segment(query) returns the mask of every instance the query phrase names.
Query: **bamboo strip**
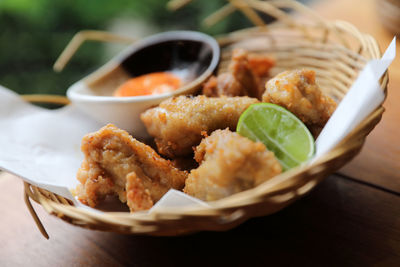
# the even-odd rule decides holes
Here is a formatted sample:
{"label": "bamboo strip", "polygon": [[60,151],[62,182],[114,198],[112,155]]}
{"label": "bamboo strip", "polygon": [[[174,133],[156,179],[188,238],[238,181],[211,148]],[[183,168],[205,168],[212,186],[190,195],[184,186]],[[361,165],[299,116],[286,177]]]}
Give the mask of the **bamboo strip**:
{"label": "bamboo strip", "polygon": [[114,34],[108,32],[89,30],[84,30],[86,31],[81,31],[77,33],[63,51],[59,57],[54,64],[53,69],[58,72],[62,71],[66,65],[79,48],[84,42],[89,40],[94,41],[109,42],[113,42],[125,44],[129,44],[134,43],[135,39]]}

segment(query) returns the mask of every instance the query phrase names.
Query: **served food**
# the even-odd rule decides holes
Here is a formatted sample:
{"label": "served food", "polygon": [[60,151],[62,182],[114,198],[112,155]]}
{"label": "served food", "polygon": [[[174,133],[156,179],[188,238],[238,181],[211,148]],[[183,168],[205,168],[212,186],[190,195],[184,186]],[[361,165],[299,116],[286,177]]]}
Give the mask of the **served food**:
{"label": "served food", "polygon": [[92,207],[96,206],[104,198],[109,195],[117,195],[122,202],[128,202],[131,211],[146,209],[150,207],[157,201],[171,188],[181,190],[188,175],[187,171],[181,171],[174,167],[171,162],[162,158],[150,147],[136,140],[125,131],[118,128],[110,124],[101,129],[97,132],[86,135],[83,139],[81,148],[85,157],[81,167],[78,171],[77,177],[80,183],[76,191],[78,199],[82,202]]}
{"label": "served food", "polygon": [[316,83],[314,70],[301,69],[282,72],[267,82],[265,91],[262,97],[262,101],[276,104],[286,108],[293,113],[308,126],[315,136],[317,136],[324,126],[336,108],[337,104],[333,99],[328,96],[323,94],[319,87]]}
{"label": "served food", "polygon": [[143,121],[149,134],[154,137],[159,153],[168,157],[173,158],[180,156],[192,155],[193,151],[192,147],[197,146],[200,142],[204,134],[208,134],[217,129],[223,129],[228,127],[232,130],[235,129],[240,116],[249,105],[259,102],[257,99],[246,97],[225,97],[211,98],[202,95],[194,97],[186,96],[181,96],[165,100],[157,107],[145,111],[141,116],[142,121]]}
{"label": "served food", "polygon": [[[322,93],[315,80],[315,71],[303,69],[283,72],[267,82],[264,90],[264,84],[275,61],[268,57],[250,54],[243,50],[234,50],[228,72],[213,77],[203,84],[202,95],[172,97],[145,111],[140,116],[149,134],[153,137],[158,153],[149,146],[131,137],[127,132],[109,124],[95,133],[89,134],[83,138],[82,147],[85,158],[78,172],[79,185],[76,190],[79,201],[94,207],[108,195],[115,195],[129,206],[131,212],[150,209],[169,189],[173,188],[205,201],[214,201],[254,187],[291,168],[308,161],[314,154],[314,139],[309,130],[316,136],[336,108],[335,101]],[[154,73],[132,79],[116,91],[118,95],[136,93],[137,88],[149,85],[153,87],[147,92],[153,93],[163,87],[165,81],[172,86],[178,86],[178,81],[164,73]],[[146,83],[146,79],[155,79]]]}
{"label": "served food", "polygon": [[226,129],[224,130],[216,130],[209,136],[205,138],[195,150],[195,159],[200,165],[198,168],[191,171],[185,184],[184,192],[197,198],[207,201],[217,200],[254,187],[280,173],[282,168],[272,152],[268,151],[264,145],[260,142],[254,142],[238,134]]}
{"label": "served food", "polygon": [[168,72],[155,72],[136,77],[130,79],[124,83],[115,91],[113,95],[119,97],[135,96],[146,95],[151,95],[167,93],[171,92],[178,89],[182,84],[181,79],[172,73]]}
{"label": "served food", "polygon": [[207,96],[216,97],[224,95],[227,96],[247,96],[261,99],[261,96],[264,90],[263,80],[268,76],[270,70],[276,62],[270,57],[252,54],[250,54],[246,51],[242,49],[235,49],[232,54],[232,58],[228,68],[228,72],[221,73],[217,76],[213,76],[204,84],[202,93]]}

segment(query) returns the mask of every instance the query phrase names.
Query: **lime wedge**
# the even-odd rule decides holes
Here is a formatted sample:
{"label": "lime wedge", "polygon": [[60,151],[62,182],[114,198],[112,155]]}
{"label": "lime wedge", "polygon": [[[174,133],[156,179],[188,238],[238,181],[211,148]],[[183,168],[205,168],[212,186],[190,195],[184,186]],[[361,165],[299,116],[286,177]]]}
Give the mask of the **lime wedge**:
{"label": "lime wedge", "polygon": [[307,127],[293,114],[281,106],[269,103],[252,104],[240,117],[237,126],[237,132],[241,135],[246,137],[254,141],[261,141],[270,151],[274,152],[276,157],[282,165],[283,170],[287,170],[309,160],[314,155],[315,147],[314,139]]}

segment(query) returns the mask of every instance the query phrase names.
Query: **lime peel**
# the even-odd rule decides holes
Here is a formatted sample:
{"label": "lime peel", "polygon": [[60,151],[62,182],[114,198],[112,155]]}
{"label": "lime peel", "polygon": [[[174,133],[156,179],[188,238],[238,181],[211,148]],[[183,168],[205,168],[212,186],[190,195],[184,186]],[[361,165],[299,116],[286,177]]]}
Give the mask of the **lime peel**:
{"label": "lime peel", "polygon": [[270,151],[274,152],[276,157],[282,165],[283,170],[287,170],[299,165],[304,162],[308,161],[315,154],[315,144],[313,136],[304,124],[293,114],[281,106],[269,103],[258,103],[250,106],[240,117],[237,126],[237,132],[242,135],[254,141],[262,142]]}

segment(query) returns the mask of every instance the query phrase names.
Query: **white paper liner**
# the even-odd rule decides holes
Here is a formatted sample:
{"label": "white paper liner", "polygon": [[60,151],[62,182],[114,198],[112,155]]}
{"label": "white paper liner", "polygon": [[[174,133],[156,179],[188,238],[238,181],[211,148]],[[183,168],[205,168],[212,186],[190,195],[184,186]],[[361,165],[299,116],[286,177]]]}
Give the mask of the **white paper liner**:
{"label": "white paper liner", "polygon": [[[70,189],[75,188],[78,183],[76,173],[83,159],[83,155],[80,151],[81,138],[88,133],[96,131],[103,126],[81,113],[73,104],[54,111],[48,110],[37,107],[23,101],[18,95],[0,85],[0,168],[16,175],[28,182],[74,201],[75,205],[94,210],[79,203],[72,196]],[[367,64],[326,125],[316,142],[316,151],[315,160],[335,147],[342,139],[383,102],[385,96],[377,83],[395,57],[396,45],[394,38],[381,60],[372,60]],[[176,190],[170,190],[150,211],[167,207],[200,206],[208,206],[208,204]]]}
{"label": "white paper liner", "polygon": [[395,58],[396,50],[396,38],[394,38],[380,60],[371,60],[361,72],[356,80],[348,92],[344,97],[318,137],[316,141],[316,154],[313,160],[317,160],[321,156],[329,151],[333,148],[363,120],[372,112],[384,102],[384,94],[378,82],[381,77]]}

